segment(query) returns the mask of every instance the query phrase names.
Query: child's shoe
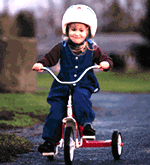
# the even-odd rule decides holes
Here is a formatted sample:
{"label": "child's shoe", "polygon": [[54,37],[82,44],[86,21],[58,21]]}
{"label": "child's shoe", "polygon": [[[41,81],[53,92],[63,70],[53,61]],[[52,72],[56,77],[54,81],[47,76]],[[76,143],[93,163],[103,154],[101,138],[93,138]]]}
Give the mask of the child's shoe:
{"label": "child's shoe", "polygon": [[46,140],[43,144],[39,145],[38,150],[38,152],[43,153],[55,153],[55,149],[56,147],[52,144],[47,141]]}
{"label": "child's shoe", "polygon": [[84,126],[83,131],[83,135],[86,136],[95,136],[95,130],[92,128],[90,124],[86,124],[88,125]]}

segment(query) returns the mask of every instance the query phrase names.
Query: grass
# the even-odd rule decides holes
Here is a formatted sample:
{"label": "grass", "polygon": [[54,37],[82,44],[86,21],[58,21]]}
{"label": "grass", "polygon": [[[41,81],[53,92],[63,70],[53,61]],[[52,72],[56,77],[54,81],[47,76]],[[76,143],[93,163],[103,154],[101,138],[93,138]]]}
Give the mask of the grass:
{"label": "grass", "polygon": [[[33,94],[0,94],[0,112],[4,112],[0,114],[0,127],[6,125],[10,125],[14,127],[23,127],[31,125],[36,122],[36,123],[40,122],[44,122],[46,117],[49,112],[49,110],[50,106],[47,104],[46,99],[47,96],[53,79],[49,74],[38,74],[37,79],[37,83],[38,87],[37,91]],[[124,73],[108,72],[106,72],[96,73],[96,76],[100,84],[101,90],[102,91],[116,92],[131,93],[150,93],[150,72],[144,72],[142,73],[134,71],[128,71]],[[11,120],[7,119],[7,113],[3,113],[6,111],[7,112],[11,112],[12,117]]]}
{"label": "grass", "polygon": [[[41,94],[41,96],[38,92],[38,94],[0,94],[0,98],[1,102],[0,107],[0,111],[3,112],[7,111],[8,112],[12,112],[13,115],[12,120],[6,120],[7,118],[7,114],[5,113],[1,113],[0,116],[0,127],[2,123],[4,123],[8,125],[12,125],[14,127],[22,127],[34,124],[36,122],[40,122],[41,116],[41,115],[45,117],[49,112],[49,106],[46,101],[46,94]],[[5,118],[5,120],[2,119]]]}
{"label": "grass", "polygon": [[[96,76],[99,82],[101,89],[101,91],[117,92],[126,93],[150,93],[150,71],[146,72],[139,72],[135,70],[129,70],[125,72],[104,72],[96,73]],[[39,74],[38,77],[37,77],[39,90],[37,92],[41,93],[41,89],[44,89],[43,93],[48,93],[50,88],[50,84],[52,83],[53,79],[53,78],[48,75],[50,74]]]}
{"label": "grass", "polygon": [[101,91],[117,92],[126,93],[150,93],[150,72],[144,72],[142,73],[134,71],[128,71],[124,73],[108,72],[97,73],[96,75],[99,82],[100,83]]}

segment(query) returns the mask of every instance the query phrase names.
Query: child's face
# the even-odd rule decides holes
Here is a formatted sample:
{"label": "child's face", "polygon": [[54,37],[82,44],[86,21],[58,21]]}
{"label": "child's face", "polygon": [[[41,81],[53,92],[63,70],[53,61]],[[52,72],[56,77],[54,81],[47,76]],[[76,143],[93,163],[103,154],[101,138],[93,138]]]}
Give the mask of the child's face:
{"label": "child's face", "polygon": [[69,37],[74,43],[79,44],[83,42],[86,38],[88,35],[88,27],[85,25],[81,23],[73,23],[69,25]]}

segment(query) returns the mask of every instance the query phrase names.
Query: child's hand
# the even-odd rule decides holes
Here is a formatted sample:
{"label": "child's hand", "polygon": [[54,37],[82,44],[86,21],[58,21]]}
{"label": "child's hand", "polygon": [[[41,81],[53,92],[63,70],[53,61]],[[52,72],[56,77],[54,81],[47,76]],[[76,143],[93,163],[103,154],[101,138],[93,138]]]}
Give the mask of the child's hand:
{"label": "child's hand", "polygon": [[45,70],[41,70],[43,66],[43,64],[39,63],[35,63],[32,68],[34,70],[39,72],[43,72]]}
{"label": "child's hand", "polygon": [[99,66],[99,70],[104,71],[102,70],[109,69],[110,65],[107,61],[102,61],[104,62],[101,62]]}

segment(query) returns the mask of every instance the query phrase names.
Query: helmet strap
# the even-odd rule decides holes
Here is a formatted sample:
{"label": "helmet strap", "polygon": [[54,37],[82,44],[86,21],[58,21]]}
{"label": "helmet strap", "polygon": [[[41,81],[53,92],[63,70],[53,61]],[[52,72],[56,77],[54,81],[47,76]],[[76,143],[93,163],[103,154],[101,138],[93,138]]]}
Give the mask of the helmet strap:
{"label": "helmet strap", "polygon": [[86,38],[82,43],[78,44],[74,43],[71,39],[68,39],[68,43],[70,46],[70,47],[74,54],[78,55],[79,54],[83,53],[86,49],[86,42],[85,44],[86,40]]}
{"label": "helmet strap", "polygon": [[78,44],[74,43],[69,37],[68,42],[68,43],[76,47],[78,47],[84,44],[86,40],[86,38],[82,43]]}

